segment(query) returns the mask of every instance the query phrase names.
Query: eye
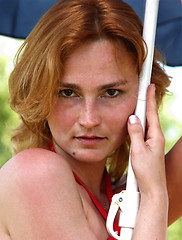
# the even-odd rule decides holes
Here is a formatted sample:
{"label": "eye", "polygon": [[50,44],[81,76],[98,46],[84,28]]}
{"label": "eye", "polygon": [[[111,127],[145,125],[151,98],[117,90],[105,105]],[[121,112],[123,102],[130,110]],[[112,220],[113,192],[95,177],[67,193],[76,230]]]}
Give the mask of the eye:
{"label": "eye", "polygon": [[109,97],[113,97],[111,98],[116,97],[119,95],[120,91],[121,90],[115,89],[108,89],[105,93],[106,96]]}
{"label": "eye", "polygon": [[59,93],[60,96],[65,97],[73,97],[77,96],[74,92],[73,90],[69,89],[63,89],[65,90],[60,90]]}

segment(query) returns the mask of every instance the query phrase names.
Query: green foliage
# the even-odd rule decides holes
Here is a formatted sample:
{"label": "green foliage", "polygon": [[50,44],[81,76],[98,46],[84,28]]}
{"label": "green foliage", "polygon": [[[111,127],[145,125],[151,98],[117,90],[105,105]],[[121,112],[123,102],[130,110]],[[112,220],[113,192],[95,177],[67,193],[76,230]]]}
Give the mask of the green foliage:
{"label": "green foliage", "polygon": [[170,106],[175,100],[176,96],[171,93],[169,93],[164,97],[163,104],[160,109],[159,114],[161,126],[162,130],[166,140],[165,145],[165,152],[167,153],[176,142],[182,135],[182,122],[177,119],[172,113],[171,115]]}
{"label": "green foliage", "polygon": [[10,138],[13,125],[15,125],[17,121],[17,117],[15,113],[11,110],[8,104],[8,72],[7,67],[8,63],[8,59],[4,57],[0,56],[0,167],[12,156],[11,152],[10,143]]}
{"label": "green foliage", "polygon": [[182,239],[182,218],[179,219],[168,228],[167,237],[168,240],[178,240]]}

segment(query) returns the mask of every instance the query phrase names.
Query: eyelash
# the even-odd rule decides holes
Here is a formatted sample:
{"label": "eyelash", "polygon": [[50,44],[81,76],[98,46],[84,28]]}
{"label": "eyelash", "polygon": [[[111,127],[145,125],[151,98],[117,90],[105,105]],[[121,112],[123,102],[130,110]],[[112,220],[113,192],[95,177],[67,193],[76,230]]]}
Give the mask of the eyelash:
{"label": "eyelash", "polygon": [[[59,91],[59,96],[66,98],[78,97],[81,96],[73,91],[75,90],[69,89],[64,89]],[[116,98],[122,91],[118,89],[109,89],[105,91],[104,94],[101,95],[100,98],[108,97],[109,98]],[[110,92],[111,95],[109,95],[109,90]],[[115,92],[114,93],[114,94],[111,93]]]}
{"label": "eyelash", "polygon": [[[59,91],[59,96],[66,98],[75,97],[80,95],[76,94],[75,93],[72,89],[71,89],[64,89]],[[73,94],[74,92],[74,96],[70,96]],[[66,93],[69,95],[64,94]],[[71,95],[68,94],[69,92],[70,94]]]}
{"label": "eyelash", "polygon": [[[111,94],[111,95],[108,95],[106,97],[114,98],[117,97],[121,93],[121,90],[118,89],[108,89],[108,90],[106,90],[105,94],[109,93],[110,90],[112,94],[114,90],[114,94],[113,95]],[[105,95],[103,97],[105,97]],[[116,93],[117,92],[117,93]],[[115,93],[116,93],[116,94]]]}

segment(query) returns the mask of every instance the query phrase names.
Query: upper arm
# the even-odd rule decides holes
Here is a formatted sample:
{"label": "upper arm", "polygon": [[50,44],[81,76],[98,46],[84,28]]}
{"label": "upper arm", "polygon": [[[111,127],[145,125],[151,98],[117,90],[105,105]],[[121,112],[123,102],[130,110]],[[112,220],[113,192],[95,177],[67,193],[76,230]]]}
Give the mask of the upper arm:
{"label": "upper arm", "polygon": [[2,203],[3,211],[3,220],[9,231],[12,239],[23,240],[28,240],[32,239],[36,240],[47,239],[52,240],[63,239],[95,239],[95,237],[89,229],[87,221],[83,210],[82,203],[71,169],[65,161],[58,155],[46,150],[33,149],[35,150],[28,150],[16,157],[1,169],[0,182],[5,181],[4,182],[4,186],[0,183],[0,188],[4,189],[0,197],[0,203]]}
{"label": "upper arm", "polygon": [[182,199],[182,139],[181,137],[174,147],[170,150],[166,156],[166,171],[167,183],[169,199],[169,225],[175,221],[180,217],[182,216],[182,203],[181,205]]}

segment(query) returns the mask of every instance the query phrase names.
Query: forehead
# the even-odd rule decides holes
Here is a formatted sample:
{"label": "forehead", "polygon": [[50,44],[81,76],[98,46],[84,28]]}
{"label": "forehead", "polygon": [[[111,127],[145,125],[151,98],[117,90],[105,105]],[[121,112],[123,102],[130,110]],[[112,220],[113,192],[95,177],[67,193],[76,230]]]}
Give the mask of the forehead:
{"label": "forehead", "polygon": [[64,67],[64,73],[61,82],[70,82],[84,80],[88,83],[90,81],[94,82],[98,84],[102,82],[106,84],[114,80],[121,80],[125,81],[137,77],[137,73],[135,59],[132,54],[128,52],[124,44],[120,45],[119,50],[114,43],[113,45],[109,40],[99,40],[97,41],[84,43],[84,44],[73,51],[66,61]]}

